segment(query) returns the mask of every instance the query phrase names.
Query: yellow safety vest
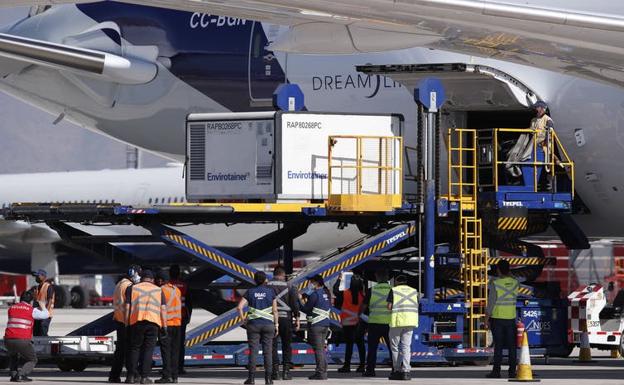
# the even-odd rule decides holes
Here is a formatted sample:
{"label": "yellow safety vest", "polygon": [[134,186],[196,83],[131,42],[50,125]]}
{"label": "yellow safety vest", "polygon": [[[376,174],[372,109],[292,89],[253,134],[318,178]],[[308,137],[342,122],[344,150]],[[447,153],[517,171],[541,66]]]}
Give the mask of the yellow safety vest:
{"label": "yellow safety vest", "polygon": [[265,319],[274,322],[274,320],[272,310],[272,306],[264,309],[257,309],[250,306],[249,307],[248,313],[248,317],[250,320],[257,319]]}
{"label": "yellow safety vest", "polygon": [[391,314],[390,327],[406,327],[410,326],[414,327],[418,327],[418,291],[406,285],[401,285],[392,288],[393,296],[392,312]]}
{"label": "yellow safety vest", "polygon": [[372,288],[369,305],[369,323],[378,324],[390,324],[391,318],[391,311],[387,307],[387,298],[389,293],[392,288],[388,283],[383,282],[377,284]]}
{"label": "yellow safety vest", "polygon": [[516,319],[516,304],[519,286],[519,284],[517,280],[511,277],[502,277],[504,278],[499,278],[493,281],[494,288],[496,291],[497,297],[493,308],[491,317],[495,319]]}

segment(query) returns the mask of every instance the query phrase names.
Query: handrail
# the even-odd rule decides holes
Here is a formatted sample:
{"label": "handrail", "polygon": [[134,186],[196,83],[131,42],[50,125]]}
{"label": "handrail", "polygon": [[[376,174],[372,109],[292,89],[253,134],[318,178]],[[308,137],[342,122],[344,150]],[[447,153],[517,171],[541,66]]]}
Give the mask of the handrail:
{"label": "handrail", "polygon": [[[547,153],[544,154],[544,161],[537,161],[537,152],[538,146],[535,138],[543,129],[519,128],[495,128],[493,137],[494,167],[494,179],[495,191],[499,191],[499,175],[498,166],[503,165],[520,165],[533,167],[533,176],[534,180],[533,187],[534,192],[538,191],[537,171],[539,167],[546,166],[550,166],[549,172],[554,179],[556,166],[570,167],[571,193],[574,197],[575,183],[574,163],[569,156],[554,129],[547,129],[547,135],[546,139],[547,147]],[[503,132],[507,132],[525,134],[532,134],[532,147],[533,145],[532,158],[530,161],[513,161],[499,160],[499,153],[498,148],[499,134]],[[558,149],[564,159],[558,159],[556,153]]]}
{"label": "handrail", "polygon": [[[356,179],[356,195],[369,194],[363,191],[362,170],[379,170],[377,183],[379,195],[386,195],[390,194],[403,196],[403,187],[402,183],[403,179],[403,142],[402,137],[393,136],[353,135],[333,135],[328,138],[328,190],[330,195],[333,194],[333,179],[334,169],[352,169],[356,170],[355,181]],[[339,139],[351,139],[355,141],[355,157],[352,161],[356,164],[331,164],[334,159],[333,154],[333,148]],[[369,140],[379,141],[379,146],[378,159],[374,161],[364,159],[363,148],[363,142],[368,139]],[[395,191],[391,191],[390,180],[392,180],[393,186],[396,180],[398,186],[395,186]],[[367,165],[366,162],[377,163],[374,165]],[[398,160],[398,166],[391,165]],[[382,178],[382,173],[387,174]],[[384,184],[382,187],[382,180]]]}
{"label": "handrail", "polygon": [[[448,173],[447,179],[448,185],[448,189],[446,197],[448,201],[472,202],[476,205],[477,195],[477,153],[476,155],[477,142],[476,129],[452,128],[448,130],[447,146],[448,145],[447,157]],[[470,153],[471,160],[469,164],[464,163],[464,157],[466,153]],[[469,194],[464,194],[464,188],[472,189]],[[464,170],[472,170],[464,179]],[[458,186],[457,194],[454,194],[453,186]],[[466,134],[467,138],[468,143],[464,143],[464,134]],[[453,160],[453,155],[458,157],[456,164]],[[457,141],[453,140],[454,135],[456,135]],[[455,175],[455,170],[459,171]]]}

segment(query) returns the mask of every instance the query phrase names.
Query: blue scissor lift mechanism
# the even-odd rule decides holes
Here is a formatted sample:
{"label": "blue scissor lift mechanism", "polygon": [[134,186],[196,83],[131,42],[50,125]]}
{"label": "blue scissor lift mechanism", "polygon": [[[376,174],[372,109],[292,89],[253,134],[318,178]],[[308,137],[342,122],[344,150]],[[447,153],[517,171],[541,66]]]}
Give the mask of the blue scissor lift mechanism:
{"label": "blue scissor lift mechanism", "polygon": [[[488,255],[487,248],[519,254],[518,271],[528,266],[529,275],[545,263],[539,248],[518,238],[541,231],[551,222],[558,223],[562,233],[573,239],[580,236],[568,232],[574,187],[552,168],[548,172],[561,178],[560,189],[554,176],[547,190],[538,187],[539,177],[548,162],[538,155],[518,166],[523,170],[523,183],[498,184],[505,161],[499,160],[496,139],[504,130],[492,130],[489,137],[486,132],[456,129],[448,133],[449,192],[445,195],[440,192],[439,109],[444,100],[443,87],[437,79],[425,79],[415,93],[419,115],[418,171],[414,179],[419,185],[419,193],[384,211],[346,210],[324,203],[311,203],[298,206],[261,203],[184,204],[141,208],[105,205],[17,204],[4,211],[5,218],[44,222],[59,232],[66,246],[125,265],[137,258],[123,247],[123,243],[160,242],[181,252],[191,261],[199,261],[202,265],[188,277],[192,288],[204,289],[243,288],[253,286],[254,260],[272,250],[284,247],[284,265],[292,273],[292,241],[307,231],[310,224],[321,222],[355,225],[369,235],[324,257],[292,275],[290,281],[300,289],[305,290],[309,276],[320,274],[328,281],[334,280],[341,272],[351,270],[369,270],[381,266],[389,268],[393,274],[407,274],[415,287],[423,290],[420,306],[420,321],[413,338],[412,363],[438,362],[487,361],[491,355],[482,321],[487,298],[488,266],[502,258]],[[247,363],[248,350],[245,343],[217,343],[214,339],[238,327],[241,321],[233,305],[213,296],[203,306],[219,316],[187,332],[185,344],[189,365],[243,365]],[[230,255],[180,231],[176,225],[210,223],[268,223],[282,223],[279,229],[241,248]],[[149,229],[150,235],[130,236],[103,236],[91,235],[66,223],[137,225]],[[533,287],[526,285],[519,315],[529,308],[540,317],[565,320],[565,313],[559,315],[560,305],[555,299],[535,299]],[[111,314],[72,332],[81,335],[100,335],[112,332]],[[314,359],[308,346],[300,340],[293,347],[294,364],[312,364]],[[560,334],[553,332],[547,337],[543,332],[530,336],[532,345],[549,348]],[[344,345],[334,345],[335,337],[327,347],[332,362],[341,363]],[[383,73],[389,70],[383,66],[358,67],[358,71]],[[333,309],[331,316],[334,328],[339,330],[339,309]],[[384,346],[378,360],[388,363],[390,358]],[[235,283],[221,285],[223,275]],[[567,171],[574,166],[566,157]]]}

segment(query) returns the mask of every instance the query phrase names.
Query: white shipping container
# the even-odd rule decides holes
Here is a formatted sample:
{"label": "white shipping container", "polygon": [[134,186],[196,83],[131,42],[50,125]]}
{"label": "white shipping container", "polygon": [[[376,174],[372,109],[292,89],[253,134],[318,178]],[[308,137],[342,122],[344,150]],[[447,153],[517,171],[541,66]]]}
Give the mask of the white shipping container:
{"label": "white shipping container", "polygon": [[[186,179],[187,200],[191,201],[258,200],[270,202],[281,201],[307,201],[327,199],[328,149],[329,136],[344,135],[371,136],[401,136],[403,121],[402,115],[378,114],[349,114],[306,112],[277,112],[241,113],[190,114],[187,119],[187,151],[188,167]],[[350,153],[334,153],[334,159],[343,157],[347,163],[354,155]],[[340,147],[343,152],[348,151]]]}

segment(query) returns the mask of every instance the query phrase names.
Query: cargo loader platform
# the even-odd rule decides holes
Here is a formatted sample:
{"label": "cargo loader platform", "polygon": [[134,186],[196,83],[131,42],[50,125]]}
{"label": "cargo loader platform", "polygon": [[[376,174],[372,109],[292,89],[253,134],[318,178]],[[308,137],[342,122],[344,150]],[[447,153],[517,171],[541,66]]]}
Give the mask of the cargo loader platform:
{"label": "cargo loader platform", "polygon": [[[569,216],[573,194],[573,164],[566,156],[560,164],[572,175],[571,186],[559,170],[555,171],[555,159],[534,158],[517,165],[524,173],[524,179],[498,182],[508,161],[498,160],[495,149],[496,135],[505,129],[494,129],[489,138],[476,130],[452,128],[448,132],[448,191],[440,189],[440,139],[431,134],[439,129],[439,113],[426,112],[419,104],[418,136],[428,138],[417,145],[416,174],[405,175],[409,165],[402,140],[403,119],[396,115],[358,115],[303,112],[281,112],[209,114],[191,114],[187,120],[187,197],[195,202],[141,208],[121,205],[36,204],[15,204],[3,211],[4,219],[44,222],[59,233],[64,243],[80,251],[124,265],[137,259],[124,244],[158,243],[199,268],[188,276],[197,288],[213,291],[220,288],[243,289],[253,286],[254,262],[266,253],[283,247],[283,263],[291,277],[289,281],[301,291],[306,289],[310,277],[319,273],[327,282],[350,270],[362,272],[381,267],[389,269],[393,277],[403,273],[421,293],[419,320],[412,343],[412,363],[485,362],[492,356],[483,322],[487,298],[488,268],[504,257],[489,254],[498,250],[514,253],[514,272],[524,276],[518,316],[546,324],[544,313],[559,314],[559,305],[539,302],[529,282],[547,261],[539,249],[519,239],[544,230],[551,223],[559,223],[562,236],[582,244],[584,235],[572,226]],[[248,352],[244,344],[221,344],[213,341],[242,323],[232,301],[212,300],[204,306],[218,316],[187,333],[185,343],[189,364],[246,365]],[[335,223],[339,229],[348,224],[356,226],[365,236],[297,271],[293,270],[293,240],[305,233],[314,223]],[[225,252],[182,231],[184,224],[266,223],[279,224],[278,229],[232,252]],[[145,235],[119,236],[92,235],[71,225],[135,225],[147,230]],[[241,145],[254,149],[246,154],[218,154],[208,151],[211,140],[225,145]],[[340,362],[343,346],[337,333],[329,342],[330,362]],[[301,363],[313,363],[313,357],[301,338],[292,348],[301,352]],[[557,335],[547,341],[530,339],[547,348],[565,343]],[[95,325],[86,325],[79,332],[104,331],[105,317]],[[340,309],[331,309],[332,329],[340,328]],[[552,184],[545,187],[537,173],[548,168]],[[404,180],[415,181],[416,190],[403,191]],[[225,168],[241,160],[238,171]],[[378,362],[387,361],[387,355],[381,353]],[[228,283],[214,286],[213,281]]]}

